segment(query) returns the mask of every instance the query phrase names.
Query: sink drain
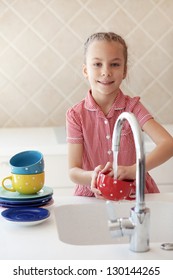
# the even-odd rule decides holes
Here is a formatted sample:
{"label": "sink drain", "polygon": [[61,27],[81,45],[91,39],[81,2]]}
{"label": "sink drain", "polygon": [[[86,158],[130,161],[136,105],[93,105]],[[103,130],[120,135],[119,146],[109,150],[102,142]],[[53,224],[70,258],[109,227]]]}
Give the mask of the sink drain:
{"label": "sink drain", "polygon": [[163,244],[162,243],[160,247],[162,248],[160,249],[167,250],[173,250],[173,243],[164,243]]}

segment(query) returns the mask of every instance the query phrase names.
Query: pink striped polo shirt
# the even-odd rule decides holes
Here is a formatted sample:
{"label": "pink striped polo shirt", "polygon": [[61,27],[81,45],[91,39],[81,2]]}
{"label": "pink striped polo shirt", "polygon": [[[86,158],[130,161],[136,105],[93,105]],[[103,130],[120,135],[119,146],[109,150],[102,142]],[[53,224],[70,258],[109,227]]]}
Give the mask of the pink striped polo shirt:
{"label": "pink striped polo shirt", "polygon": [[[83,151],[82,168],[85,170],[94,170],[94,168],[100,164],[104,166],[108,161],[113,163],[112,140],[112,136],[115,123],[119,115],[123,112],[132,112],[136,117],[141,127],[141,129],[145,122],[152,118],[152,117],[145,107],[140,102],[140,97],[133,97],[133,98],[123,94],[121,90],[120,90],[108,114],[105,116],[93,98],[90,90],[86,98],[68,110],[66,116],[67,138],[67,143],[83,144]],[[134,141],[132,132],[128,122],[125,121],[122,128],[121,135],[120,147],[118,155],[118,164],[126,166],[134,164],[136,161],[136,155]],[[152,193],[159,192],[156,184],[148,173],[146,175],[146,193]],[[75,195],[84,196],[93,196],[93,194],[90,190],[90,186],[84,185],[76,185]]]}

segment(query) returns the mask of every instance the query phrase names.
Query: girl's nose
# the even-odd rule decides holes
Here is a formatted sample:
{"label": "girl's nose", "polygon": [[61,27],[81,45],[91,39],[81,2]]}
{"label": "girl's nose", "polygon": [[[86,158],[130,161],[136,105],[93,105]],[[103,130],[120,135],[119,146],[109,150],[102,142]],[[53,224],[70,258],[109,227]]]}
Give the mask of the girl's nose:
{"label": "girl's nose", "polygon": [[108,77],[111,76],[111,71],[109,67],[104,67],[102,70],[102,76]]}

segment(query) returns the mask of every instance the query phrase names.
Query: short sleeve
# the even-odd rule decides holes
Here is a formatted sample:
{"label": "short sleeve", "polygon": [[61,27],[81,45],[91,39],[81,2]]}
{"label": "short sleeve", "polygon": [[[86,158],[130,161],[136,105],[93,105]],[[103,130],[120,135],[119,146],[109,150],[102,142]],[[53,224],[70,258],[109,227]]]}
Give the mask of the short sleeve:
{"label": "short sleeve", "polygon": [[145,123],[146,122],[150,119],[153,119],[153,117],[145,107],[140,101],[140,98],[139,97],[135,97],[130,101],[132,101],[129,106],[130,107],[132,107],[128,109],[135,115],[141,127],[142,128]]}
{"label": "short sleeve", "polygon": [[82,144],[83,142],[83,135],[81,121],[78,113],[72,108],[70,108],[66,113],[66,121],[67,139],[67,143],[78,144]]}

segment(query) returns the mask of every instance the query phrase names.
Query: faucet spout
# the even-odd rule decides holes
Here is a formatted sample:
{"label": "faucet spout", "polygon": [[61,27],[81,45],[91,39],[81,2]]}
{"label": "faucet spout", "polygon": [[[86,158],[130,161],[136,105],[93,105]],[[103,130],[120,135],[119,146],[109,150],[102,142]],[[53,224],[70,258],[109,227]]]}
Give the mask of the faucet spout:
{"label": "faucet spout", "polygon": [[109,217],[108,225],[113,237],[128,235],[130,236],[130,249],[135,252],[144,252],[149,250],[149,223],[150,213],[149,209],[145,205],[145,156],[143,144],[143,140],[141,130],[135,116],[131,113],[123,112],[118,118],[114,127],[112,142],[112,148],[115,158],[117,159],[117,156],[115,157],[115,152],[117,154],[119,150],[121,134],[122,126],[125,120],[128,121],[132,131],[134,139],[136,151],[136,202],[135,207],[131,208],[131,214],[130,218],[116,218],[113,211],[113,205],[108,200],[107,204],[107,208]]}
{"label": "faucet spout", "polygon": [[134,115],[131,113],[124,112],[118,118],[114,128],[112,142],[112,147],[113,153],[118,152],[120,144],[121,133],[122,125],[123,127],[123,123],[126,119],[128,121],[131,127],[133,134],[136,150],[136,203],[135,210],[138,212],[144,209],[145,209],[145,195],[144,197],[145,189],[145,157],[143,144],[143,140],[140,127]]}

